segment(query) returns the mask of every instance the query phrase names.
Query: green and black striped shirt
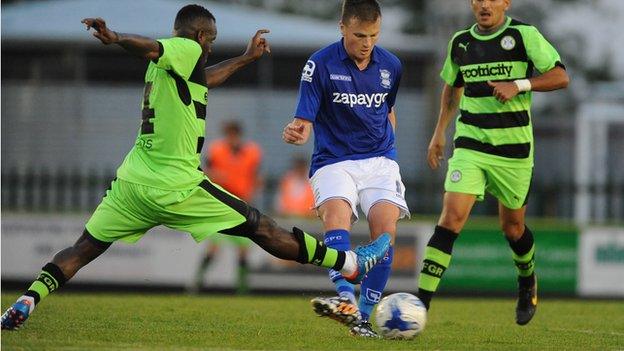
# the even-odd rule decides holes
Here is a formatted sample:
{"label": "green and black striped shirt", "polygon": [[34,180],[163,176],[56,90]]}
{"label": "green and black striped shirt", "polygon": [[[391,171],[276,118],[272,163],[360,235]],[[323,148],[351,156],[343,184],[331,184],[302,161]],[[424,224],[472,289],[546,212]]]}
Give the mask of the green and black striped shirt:
{"label": "green and black striped shirt", "polygon": [[558,66],[564,67],[558,53],[536,28],[508,17],[504,25],[495,33],[488,35],[479,35],[476,30],[476,24],[469,28],[456,33],[449,42],[447,56],[440,76],[449,86],[464,87],[464,92],[460,104],[460,114],[457,119],[454,141],[456,154],[460,153],[490,164],[517,167],[533,167],[533,138],[531,118],[531,92],[522,92],[506,103],[500,103],[493,95],[493,88],[488,85],[488,81],[511,81],[532,77],[535,68],[542,74]]}

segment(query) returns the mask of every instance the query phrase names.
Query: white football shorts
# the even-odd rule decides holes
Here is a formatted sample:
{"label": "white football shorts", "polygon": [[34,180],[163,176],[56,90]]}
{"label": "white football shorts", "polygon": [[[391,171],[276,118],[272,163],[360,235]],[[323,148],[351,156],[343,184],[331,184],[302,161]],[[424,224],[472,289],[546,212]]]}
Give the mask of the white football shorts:
{"label": "white football shorts", "polygon": [[405,200],[405,187],[402,182],[398,163],[393,160],[383,157],[375,157],[367,159],[343,161],[325,166],[317,170],[310,180],[314,193],[316,208],[331,199],[343,199],[350,204],[353,214],[353,222],[357,221],[358,217],[357,206],[359,206],[367,217],[370,210],[376,203],[384,201],[394,204],[400,209],[401,213],[399,218],[410,217],[410,213]]}

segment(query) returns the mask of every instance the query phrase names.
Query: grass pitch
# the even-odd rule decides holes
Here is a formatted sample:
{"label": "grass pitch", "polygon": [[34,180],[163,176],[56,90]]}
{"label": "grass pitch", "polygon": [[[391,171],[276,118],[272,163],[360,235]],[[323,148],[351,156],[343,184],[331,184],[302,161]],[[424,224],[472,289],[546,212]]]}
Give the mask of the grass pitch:
{"label": "grass pitch", "polygon": [[[457,299],[439,298],[434,300],[425,332],[413,340],[405,341],[357,339],[349,336],[347,328],[333,321],[316,317],[311,310],[308,296],[283,297],[258,297],[117,294],[82,294],[61,292],[48,297],[37,309],[21,330],[14,332],[2,331],[1,344],[3,350],[272,350],[559,350],[624,350],[624,302],[541,299],[536,317],[525,328],[514,324],[514,299]],[[3,293],[1,304],[3,311],[16,300],[17,293]]]}

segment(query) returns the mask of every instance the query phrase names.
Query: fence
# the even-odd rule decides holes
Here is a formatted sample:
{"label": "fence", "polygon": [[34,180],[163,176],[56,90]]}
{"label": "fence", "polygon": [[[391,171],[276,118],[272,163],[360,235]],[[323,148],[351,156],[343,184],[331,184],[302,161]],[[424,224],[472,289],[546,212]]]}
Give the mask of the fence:
{"label": "fence", "polygon": [[[45,169],[19,171],[17,168],[3,168],[1,177],[2,183],[2,211],[21,212],[90,212],[96,207],[115,176],[114,169],[89,169],[85,170],[60,168],[55,170]],[[529,201],[528,214],[532,216],[572,218],[574,211],[574,200],[577,190],[574,184],[570,182],[545,183],[536,181],[532,186]],[[408,204],[413,214],[436,214],[440,212],[443,189],[442,183],[426,181],[407,181],[405,185]],[[602,195],[608,200],[607,217],[614,221],[624,217],[624,182],[608,184],[604,187],[589,187],[589,193]],[[278,182],[277,178],[269,177],[266,181],[260,203],[256,204],[262,209],[270,210]],[[475,206],[472,214],[493,215],[497,212],[497,202],[491,197],[487,197],[483,204]]]}

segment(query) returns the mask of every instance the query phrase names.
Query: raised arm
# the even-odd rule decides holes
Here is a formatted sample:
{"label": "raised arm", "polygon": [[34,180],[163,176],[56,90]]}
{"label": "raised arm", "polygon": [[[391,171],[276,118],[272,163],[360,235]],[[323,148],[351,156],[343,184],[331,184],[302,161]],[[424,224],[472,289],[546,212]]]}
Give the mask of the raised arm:
{"label": "raised arm", "polygon": [[432,169],[436,169],[444,158],[444,148],[446,144],[446,139],[445,132],[450,122],[455,115],[463,92],[463,87],[458,88],[445,84],[442,92],[439,117],[432,137],[429,145],[427,158],[429,165]]}
{"label": "raised arm", "polygon": [[205,68],[205,73],[207,84],[209,89],[219,86],[229,78],[232,74],[261,57],[265,52],[270,53],[270,47],[268,41],[262,35],[271,32],[266,29],[259,29],[251,39],[247,46],[246,51],[240,56],[229,59]]}
{"label": "raised arm", "polygon": [[133,34],[120,33],[110,30],[103,19],[98,17],[99,18],[86,18],[81,21],[81,23],[85,24],[88,30],[92,28],[96,31],[92,35],[99,39],[104,45],[117,44],[132,54],[149,60],[154,60],[159,58],[159,45],[157,41],[153,39]]}

